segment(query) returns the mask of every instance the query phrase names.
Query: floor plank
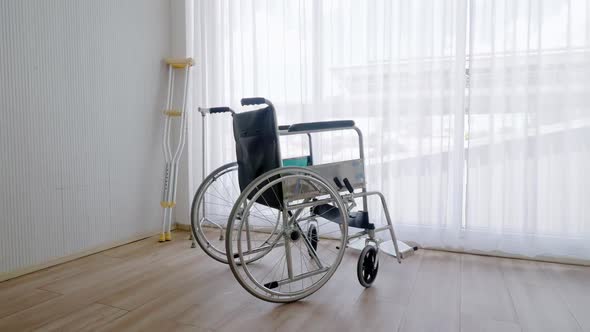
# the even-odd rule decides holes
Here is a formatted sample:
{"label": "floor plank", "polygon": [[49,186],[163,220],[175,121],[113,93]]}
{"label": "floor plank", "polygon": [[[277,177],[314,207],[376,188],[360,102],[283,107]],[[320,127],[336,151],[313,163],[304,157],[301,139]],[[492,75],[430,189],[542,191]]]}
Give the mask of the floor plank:
{"label": "floor plank", "polygon": [[58,281],[67,278],[72,277],[90,269],[96,269],[117,262],[121,260],[110,257],[98,253],[45,269],[0,283],[0,297],[10,297],[12,294],[20,292],[26,289],[38,288],[50,283]]}
{"label": "floor plank", "polygon": [[486,318],[482,318],[482,317],[478,315],[474,316],[467,314],[462,314],[461,319],[461,332],[521,332],[522,330],[519,324],[514,322],[509,322]]}
{"label": "floor plank", "polygon": [[159,244],[154,244],[145,248],[143,253],[126,259],[118,259],[116,263],[105,266],[97,266],[70,277],[64,278],[41,287],[43,289],[63,294],[69,294],[79,292],[81,288],[86,288],[94,283],[101,282],[108,280],[114,281],[113,276],[124,276],[129,272],[136,271],[139,269],[143,269],[151,271],[156,271],[160,269],[155,263],[163,260],[177,252],[183,247],[180,242],[176,242],[169,245]]}
{"label": "floor plank", "polygon": [[[241,288],[226,265],[213,261],[199,249],[190,249],[190,241],[178,240],[167,243],[157,243],[157,238],[150,238],[12,280],[0,284],[0,331],[52,330],[67,331],[247,331],[339,331],[360,330],[383,331],[590,331],[590,320],[587,309],[590,305],[590,268],[422,250],[399,265],[392,257],[381,256],[379,275],[374,285],[368,290],[359,285],[356,275],[358,252],[348,250],[334,276],[317,292],[304,300],[290,304],[276,304],[260,301]],[[188,233],[179,233],[174,239],[184,239]]]}
{"label": "floor plank", "polygon": [[143,254],[146,248],[154,247],[153,237],[148,238],[133,242],[126,245],[121,246],[104,251],[102,254],[109,257],[118,258],[126,258],[135,256]]}
{"label": "floor plank", "polygon": [[34,331],[42,331],[46,332],[53,331],[93,331],[111,321],[126,314],[128,311],[108,306],[95,303],[69,314],[64,316],[38,328]]}
{"label": "floor plank", "polygon": [[405,312],[400,331],[460,331],[460,255],[444,252],[424,251],[416,281],[413,288],[410,302]]}
{"label": "floor plank", "polygon": [[[140,331],[151,329],[151,327],[162,322],[173,321],[183,323],[187,323],[180,319],[185,311],[192,306],[201,303],[205,305],[202,307],[215,312],[225,311],[226,306],[219,308],[207,304],[212,302],[212,298],[215,296],[227,295],[225,284],[229,285],[229,289],[237,289],[234,283],[229,283],[231,276],[228,272],[227,267],[215,263],[207,273],[197,274],[195,273],[187,274],[185,281],[172,291],[164,294],[141,306],[135,310],[105,326],[101,331],[119,331],[123,330]],[[206,316],[205,324],[198,323],[193,325],[200,327],[205,327],[218,319],[224,319],[223,315],[218,316]],[[233,297],[224,297],[228,300],[228,305],[236,301]],[[186,266],[187,270],[191,270],[192,266]],[[200,285],[190,287],[190,285]]]}
{"label": "floor plank", "polygon": [[[56,293],[38,289],[26,289],[22,291],[17,295],[15,294],[11,295],[12,300],[8,300],[0,302],[0,318],[8,316],[14,313],[16,313],[34,306],[54,298],[60,296],[61,294]],[[4,297],[7,299],[8,297]]]}
{"label": "floor plank", "polygon": [[507,281],[508,289],[512,298],[521,327],[525,331],[581,331],[580,327],[573,315],[553,284],[550,278],[545,272],[543,268],[543,263],[501,259],[500,265]]}
{"label": "floor plank", "polygon": [[497,258],[471,255],[461,255],[461,313],[471,316],[478,316],[486,320],[497,320],[511,322],[517,322],[516,312],[500,267]]}
{"label": "floor plank", "polygon": [[[372,298],[388,302],[392,302],[399,305],[404,306],[408,305],[411,297],[411,293],[418,273],[422,258],[422,255],[419,251],[417,254],[404,261],[400,264],[393,257],[387,256],[382,256],[377,279],[371,288],[364,290],[361,296],[370,299]],[[358,258],[358,253],[353,253],[354,259],[354,268],[356,268],[356,261]],[[351,273],[356,276],[354,269]]]}
{"label": "floor plank", "polygon": [[[0,319],[0,331],[18,331],[28,328],[36,328],[93,303],[107,295],[115,293],[123,289],[133,280],[149,278],[150,274],[155,273],[154,265],[170,256],[181,248],[181,243],[168,246],[153,246],[160,249],[157,255],[151,254],[111,266],[106,269],[93,270],[70,278],[60,280],[57,284],[61,285],[56,290],[67,294],[6,317]],[[72,288],[68,288],[71,282]]]}
{"label": "floor plank", "polygon": [[186,280],[187,271],[183,268],[178,268],[185,266],[199,264],[201,260],[205,259],[204,255],[197,256],[192,254],[187,255],[171,257],[169,261],[163,262],[157,269],[156,273],[150,273],[148,278],[143,278],[131,281],[123,289],[118,292],[110,294],[98,300],[97,302],[104,304],[131,311],[152,300],[177,288],[182,287],[182,280]]}
{"label": "floor plank", "polygon": [[544,271],[551,277],[554,282],[554,287],[561,296],[577,321],[584,331],[590,332],[590,269],[584,267],[555,264],[543,264]]}

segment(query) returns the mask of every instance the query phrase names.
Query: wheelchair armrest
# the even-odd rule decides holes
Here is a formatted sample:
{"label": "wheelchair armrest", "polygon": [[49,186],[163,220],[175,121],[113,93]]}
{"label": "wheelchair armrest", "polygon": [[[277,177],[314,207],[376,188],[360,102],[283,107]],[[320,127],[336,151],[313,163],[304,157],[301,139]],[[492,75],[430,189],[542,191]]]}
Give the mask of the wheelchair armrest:
{"label": "wheelchair armrest", "polygon": [[290,125],[279,125],[278,127],[279,131],[288,130],[290,127]]}
{"label": "wheelchair armrest", "polygon": [[355,123],[351,120],[338,120],[336,121],[331,121],[315,122],[292,124],[294,125],[289,126],[288,132],[299,132],[320,130],[341,129],[354,127]]}

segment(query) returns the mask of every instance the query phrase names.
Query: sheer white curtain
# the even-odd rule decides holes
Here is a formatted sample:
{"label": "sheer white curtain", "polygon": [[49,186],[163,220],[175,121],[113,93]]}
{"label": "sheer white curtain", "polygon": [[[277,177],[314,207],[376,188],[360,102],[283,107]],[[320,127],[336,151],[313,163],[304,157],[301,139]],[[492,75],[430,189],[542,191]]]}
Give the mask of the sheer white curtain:
{"label": "sheer white curtain", "polygon": [[[580,171],[588,164],[588,98],[584,94],[586,76],[577,76],[574,70],[589,62],[585,55],[575,56],[573,40],[568,42],[569,62],[556,65],[571,74],[554,69],[539,75],[571,75],[562,78],[567,85],[558,84],[560,96],[573,96],[558,102],[568,104],[568,113],[554,105],[543,111],[537,106],[548,99],[544,85],[530,86],[529,72],[523,73],[506,66],[506,49],[480,50],[510,27],[536,25],[541,16],[502,16],[503,22],[489,22],[488,15],[499,21],[496,6],[500,1],[483,0],[477,4],[466,0],[372,1],[314,0],[194,0],[194,49],[200,64],[196,76],[195,101],[204,106],[229,105],[238,110],[240,97],[262,96],[275,102],[280,124],[352,118],[364,132],[368,187],[385,193],[399,237],[427,246],[462,250],[501,251],[512,254],[533,255],[524,239],[538,233],[554,235],[551,241],[561,244],[572,237],[582,238],[582,231],[588,233],[589,223],[582,202],[588,193],[588,178]],[[230,119],[216,116],[210,126],[208,170],[235,158]],[[356,156],[354,136],[339,133],[319,136],[314,147],[314,161],[327,162]],[[303,142],[282,140],[284,157],[300,155]],[[553,145],[544,146],[541,129],[548,120],[551,133],[561,135]],[[568,203],[553,202],[550,215],[543,210],[533,213],[532,194],[538,207],[547,208],[546,200],[558,195]],[[505,114],[513,114],[516,135],[505,135],[508,121],[496,118]],[[513,89],[501,85],[509,76],[517,77],[511,83],[521,94],[520,98],[504,93]],[[382,218],[380,205],[370,204],[371,220],[379,222]],[[501,43],[518,48],[519,55],[527,41],[519,38]],[[588,256],[577,241],[578,250],[569,250],[567,254],[578,258]],[[545,232],[547,219],[558,226],[559,232]],[[522,60],[515,54],[510,62],[525,61],[524,68],[529,68],[532,60]],[[508,246],[502,241],[508,233],[515,240]],[[196,142],[192,155],[198,157],[200,145]],[[530,58],[545,63],[537,54]],[[513,144],[506,143],[510,137],[517,141]],[[471,85],[467,87],[467,67]],[[488,133],[478,138],[484,127]],[[554,256],[557,252],[551,251],[543,254]],[[199,131],[200,121],[192,127]]]}
{"label": "sheer white curtain", "polygon": [[469,74],[470,80],[468,117],[469,145],[467,163],[467,191],[465,229],[470,232],[469,246],[476,249],[518,253],[527,256],[548,256],[590,259],[590,130],[590,7],[588,1],[565,0],[561,1],[499,1],[475,0],[470,2]]}

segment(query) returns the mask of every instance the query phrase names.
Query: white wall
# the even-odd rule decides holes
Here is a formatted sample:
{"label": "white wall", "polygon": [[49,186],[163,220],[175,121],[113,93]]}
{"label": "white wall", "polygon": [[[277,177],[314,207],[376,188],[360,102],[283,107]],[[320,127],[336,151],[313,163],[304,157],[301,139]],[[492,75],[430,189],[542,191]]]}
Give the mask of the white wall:
{"label": "white wall", "polygon": [[170,55],[171,17],[170,0],[1,0],[0,8],[0,274],[22,269],[142,234],[158,232],[161,220],[160,195],[163,164],[161,146],[161,110],[164,105],[167,76],[161,58]]}

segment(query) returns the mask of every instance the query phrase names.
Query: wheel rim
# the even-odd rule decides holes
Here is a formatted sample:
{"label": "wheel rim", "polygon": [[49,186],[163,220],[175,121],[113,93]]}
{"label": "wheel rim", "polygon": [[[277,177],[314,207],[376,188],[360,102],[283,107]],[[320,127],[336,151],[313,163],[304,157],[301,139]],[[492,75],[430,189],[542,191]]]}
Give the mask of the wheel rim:
{"label": "wheel rim", "polygon": [[[320,220],[319,229],[326,229],[325,233],[319,233],[318,238],[330,235],[332,239],[323,238],[312,245],[310,235],[312,228],[305,228],[305,223],[310,221],[311,208],[296,208],[303,203],[314,204],[309,200],[300,199],[292,201],[283,207],[281,225],[278,229],[277,236],[263,254],[259,253],[259,262],[246,266],[249,254],[244,241],[247,236],[244,231],[245,222],[234,218],[228,222],[233,226],[227,230],[228,241],[226,249],[229,257],[237,252],[238,259],[229,263],[234,275],[246,290],[261,299],[273,302],[288,302],[300,299],[311,294],[321,287],[332,275],[342,259],[347,232],[347,227],[340,227],[318,216]],[[323,199],[330,202],[340,209],[345,226],[346,218],[344,204],[338,194],[329,184],[316,174],[300,168],[285,168],[262,177],[253,182],[242,194],[234,209],[240,204],[245,204],[245,210],[249,211],[265,191],[275,189],[274,185],[292,180],[305,181],[322,189],[324,193]],[[249,192],[252,188],[259,189],[248,201]],[[270,179],[280,172],[280,178]],[[332,224],[332,228],[321,225]],[[260,183],[266,183],[263,187]]]}

